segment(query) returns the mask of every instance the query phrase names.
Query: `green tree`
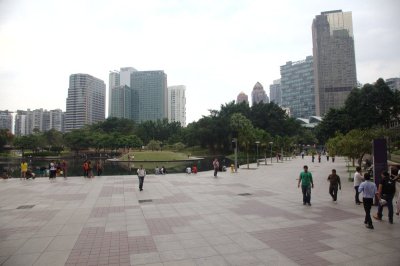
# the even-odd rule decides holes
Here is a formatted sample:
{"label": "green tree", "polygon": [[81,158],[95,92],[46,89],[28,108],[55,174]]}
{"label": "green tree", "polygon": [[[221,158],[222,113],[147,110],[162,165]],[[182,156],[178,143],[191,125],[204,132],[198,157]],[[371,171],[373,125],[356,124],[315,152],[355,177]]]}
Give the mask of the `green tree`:
{"label": "green tree", "polygon": [[7,129],[1,129],[0,132],[0,152],[3,152],[6,144],[11,144],[14,138],[14,135]]}
{"label": "green tree", "polygon": [[238,113],[231,115],[230,124],[232,129],[238,132],[238,145],[239,145],[245,148],[247,160],[247,166],[249,169],[249,150],[250,146],[255,140],[255,136],[256,132],[250,120],[246,118],[246,117],[239,113]]}
{"label": "green tree", "polygon": [[150,140],[148,144],[147,143],[147,148],[153,151],[155,150],[157,151],[161,149],[161,142],[157,140]]}

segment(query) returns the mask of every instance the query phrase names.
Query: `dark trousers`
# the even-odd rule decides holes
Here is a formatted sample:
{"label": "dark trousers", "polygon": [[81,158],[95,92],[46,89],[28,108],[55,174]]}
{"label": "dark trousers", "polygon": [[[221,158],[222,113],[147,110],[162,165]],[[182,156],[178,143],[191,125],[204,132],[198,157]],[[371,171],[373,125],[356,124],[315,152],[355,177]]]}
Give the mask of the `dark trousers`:
{"label": "dark trousers", "polygon": [[329,188],[329,193],[332,197],[333,201],[337,201],[338,185],[330,185]]}
{"label": "dark trousers", "polygon": [[[384,205],[388,207],[388,213],[389,221],[393,222],[393,205],[392,201],[393,201],[394,194],[383,194],[381,198],[387,201],[387,203],[388,204]],[[383,207],[385,206],[381,206],[379,203],[378,208],[378,214],[377,214],[379,218],[382,218],[383,214]]]}
{"label": "dark trousers", "polygon": [[364,222],[365,224],[372,225],[372,221],[370,213],[372,205],[373,205],[373,198],[363,198],[363,204],[365,212],[365,218]]}
{"label": "dark trousers", "polygon": [[360,203],[359,196],[359,191],[358,190],[359,186],[356,186],[354,187],[355,191],[355,203]]}
{"label": "dark trousers", "polygon": [[310,185],[306,186],[303,186],[302,184],[301,189],[302,187],[303,199],[303,203],[309,203],[310,205],[311,197],[311,187]]}
{"label": "dark trousers", "polygon": [[214,168],[214,177],[217,177],[218,169],[219,168]]}
{"label": "dark trousers", "polygon": [[140,176],[138,177],[139,179],[139,189],[142,190],[143,189],[144,177],[145,176]]}

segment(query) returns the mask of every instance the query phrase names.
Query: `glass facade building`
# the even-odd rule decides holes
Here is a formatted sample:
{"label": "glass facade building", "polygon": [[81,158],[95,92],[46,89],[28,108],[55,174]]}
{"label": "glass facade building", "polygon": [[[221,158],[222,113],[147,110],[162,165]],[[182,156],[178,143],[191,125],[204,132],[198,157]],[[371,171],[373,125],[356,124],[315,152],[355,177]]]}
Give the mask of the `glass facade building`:
{"label": "glass facade building", "polygon": [[137,92],[138,98],[138,122],[146,121],[150,120],[155,121],[159,119],[161,120],[168,117],[168,103],[167,96],[168,98],[167,83],[167,75],[161,70],[157,71],[136,71],[131,73],[131,88]]}
{"label": "glass facade building", "polygon": [[168,89],[168,118],[169,122],[180,122],[181,126],[184,127],[186,126],[186,95],[185,97],[186,87],[183,85],[178,85],[176,86],[169,86]]}
{"label": "glass facade building", "polygon": [[282,94],[282,106],[290,109],[291,116],[297,118],[306,118],[315,115],[314,81],[313,60],[313,56],[307,56],[305,60],[294,62],[289,61],[284,65],[280,67],[281,78],[281,82],[280,86]]}
{"label": "glass facade building", "polygon": [[68,96],[66,102],[65,127],[66,132],[81,128],[85,125],[89,125],[101,121],[105,120],[105,99],[106,87],[104,81],[87,74],[72,74],[69,79]]}
{"label": "glass facade building", "polygon": [[339,108],[343,106],[346,99],[352,89],[357,86],[355,55],[352,16],[352,12],[342,12],[342,10],[331,11],[323,12],[315,17],[312,24],[313,54],[314,62],[315,86],[315,97],[316,115],[323,116],[331,108]]}

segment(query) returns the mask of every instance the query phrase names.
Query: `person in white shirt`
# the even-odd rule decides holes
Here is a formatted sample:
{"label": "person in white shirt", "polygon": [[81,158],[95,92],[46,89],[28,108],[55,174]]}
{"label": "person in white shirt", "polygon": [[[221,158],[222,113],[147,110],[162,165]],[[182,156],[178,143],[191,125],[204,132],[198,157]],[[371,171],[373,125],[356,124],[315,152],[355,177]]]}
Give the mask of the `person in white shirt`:
{"label": "person in white shirt", "polygon": [[139,190],[142,191],[143,189],[143,187],[144,179],[146,175],[146,171],[143,167],[143,164],[142,166],[141,164],[139,169],[137,169],[137,173],[139,180]]}
{"label": "person in white shirt", "polygon": [[354,180],[355,198],[355,203],[358,205],[362,204],[361,203],[361,201],[359,199],[359,187],[361,183],[363,180],[363,178],[361,174],[361,167],[358,166],[354,175]]}

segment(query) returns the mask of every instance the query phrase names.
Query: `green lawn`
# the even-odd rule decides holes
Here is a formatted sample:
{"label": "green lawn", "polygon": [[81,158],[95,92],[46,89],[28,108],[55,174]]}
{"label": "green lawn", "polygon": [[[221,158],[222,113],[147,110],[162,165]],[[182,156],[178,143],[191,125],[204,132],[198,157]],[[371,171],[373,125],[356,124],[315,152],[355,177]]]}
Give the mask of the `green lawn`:
{"label": "green lawn", "polygon": [[[134,154],[134,161],[164,161],[183,160],[188,159],[188,155],[184,153],[180,153],[169,151],[133,151],[135,152],[130,152],[131,160],[132,160]],[[121,157],[122,160],[126,160],[128,159],[128,155],[127,154]]]}

